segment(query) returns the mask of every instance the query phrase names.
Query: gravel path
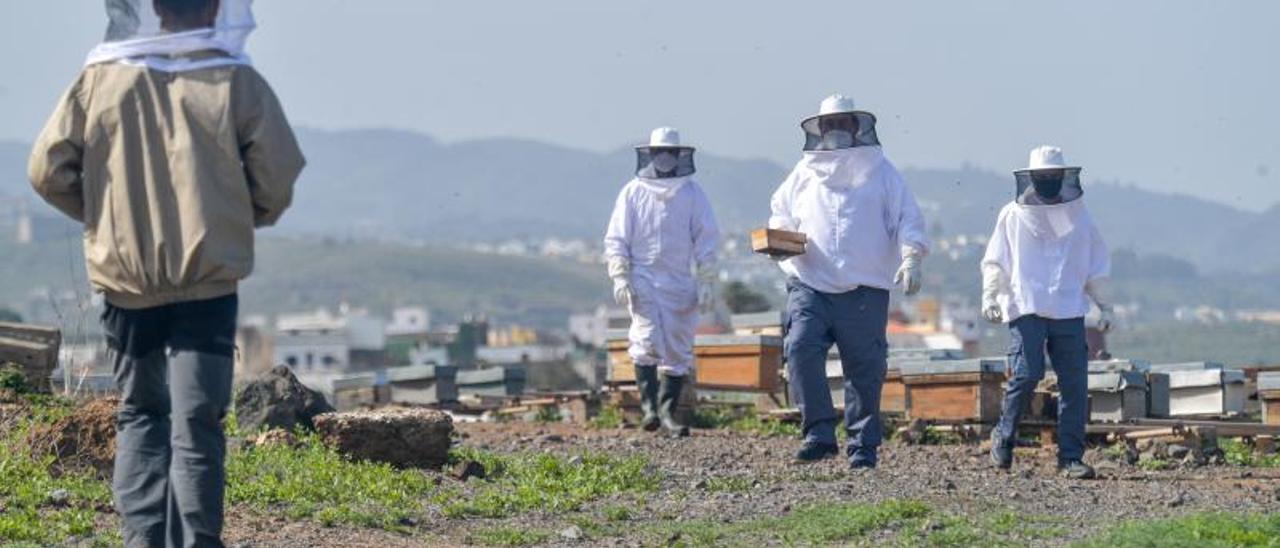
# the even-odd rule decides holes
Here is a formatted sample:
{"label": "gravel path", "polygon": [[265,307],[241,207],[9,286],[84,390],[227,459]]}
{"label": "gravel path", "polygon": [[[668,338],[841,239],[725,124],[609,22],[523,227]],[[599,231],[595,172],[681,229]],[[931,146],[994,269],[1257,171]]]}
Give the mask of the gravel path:
{"label": "gravel path", "polygon": [[[891,443],[882,448],[881,466],[874,471],[850,472],[840,458],[806,466],[790,462],[798,441],[779,437],[758,437],[726,431],[697,431],[687,440],[670,440],[634,430],[599,431],[558,424],[459,424],[463,444],[500,453],[545,452],[567,456],[587,452],[645,455],[664,476],[660,490],[638,502],[632,495],[591,503],[583,514],[597,514],[604,506],[628,505],[637,524],[666,519],[682,520],[711,519],[733,522],[783,514],[803,505],[831,502],[875,502],[893,499],[916,499],[943,511],[970,516],[1005,510],[1061,519],[1071,533],[1049,544],[1059,544],[1084,537],[1119,520],[1156,518],[1207,511],[1280,513],[1280,470],[1213,466],[1152,472],[1105,460],[1098,451],[1089,455],[1098,467],[1100,478],[1092,481],[1070,481],[1055,475],[1053,455],[1037,449],[1020,449],[1013,471],[1003,472],[989,468],[985,453],[978,445],[910,446]],[[409,546],[462,544],[468,532],[499,526],[561,530],[570,526],[570,516],[534,513],[501,520],[432,519],[419,526],[419,537],[341,527],[325,528],[312,524],[233,512],[229,517],[229,546]],[[638,542],[625,533],[619,538],[596,539],[593,544],[633,545]],[[580,546],[589,541],[572,541],[556,536],[553,543]],[[717,489],[728,477],[736,489]]]}

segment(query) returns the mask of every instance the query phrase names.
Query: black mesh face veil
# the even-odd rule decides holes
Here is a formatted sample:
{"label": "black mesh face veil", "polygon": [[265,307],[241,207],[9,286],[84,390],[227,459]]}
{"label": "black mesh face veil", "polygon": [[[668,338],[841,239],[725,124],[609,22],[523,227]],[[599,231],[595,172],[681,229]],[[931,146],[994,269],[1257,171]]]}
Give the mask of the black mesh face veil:
{"label": "black mesh face veil", "polygon": [[1023,205],[1052,205],[1070,202],[1082,198],[1083,190],[1080,183],[1080,168],[1062,168],[1056,169],[1022,170],[1014,172],[1016,181],[1016,202]]}
{"label": "black mesh face veil", "polygon": [[863,110],[817,116],[807,119],[800,124],[806,140],[803,151],[825,151],[864,146],[875,146],[880,144],[876,131],[876,117],[872,114]]}
{"label": "black mesh face veil", "polygon": [[653,179],[682,177],[694,174],[696,170],[694,162],[694,147],[657,147],[643,146],[636,148],[637,156],[637,167],[636,174],[640,177]]}

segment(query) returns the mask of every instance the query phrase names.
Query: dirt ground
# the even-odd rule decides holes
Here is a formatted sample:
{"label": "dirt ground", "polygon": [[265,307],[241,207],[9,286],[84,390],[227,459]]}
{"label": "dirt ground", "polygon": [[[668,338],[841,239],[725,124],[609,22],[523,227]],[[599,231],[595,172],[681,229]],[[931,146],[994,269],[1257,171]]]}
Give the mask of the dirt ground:
{"label": "dirt ground", "polygon": [[[784,514],[804,505],[832,502],[876,502],[894,499],[916,499],[942,511],[969,516],[1001,510],[1058,518],[1071,529],[1066,536],[1045,542],[1058,545],[1083,538],[1119,520],[1158,518],[1206,511],[1280,513],[1280,470],[1216,466],[1158,471],[1149,471],[1104,459],[1096,450],[1088,456],[1098,468],[1100,479],[1089,481],[1062,480],[1054,473],[1054,456],[1037,449],[1020,449],[1013,471],[993,471],[979,445],[908,446],[891,442],[882,448],[880,468],[870,471],[850,472],[841,458],[803,466],[790,461],[798,441],[782,437],[760,437],[728,431],[695,431],[691,439],[671,440],[635,430],[599,431],[569,425],[471,423],[458,425],[462,444],[499,453],[544,452],[569,456],[586,452],[645,455],[664,476],[659,491],[637,500],[632,496],[594,502],[583,511],[588,514],[610,505],[629,504],[634,524],[665,519],[683,520],[714,519],[725,523]],[[454,546],[464,544],[469,532],[500,526],[559,530],[570,526],[567,516],[535,513],[504,519],[432,519],[416,525],[415,537],[372,530],[317,525],[233,510],[228,517],[228,546]],[[581,541],[552,536],[550,544],[631,546],[642,544],[624,530],[617,536]],[[721,490],[709,488],[709,483],[735,477],[743,489]]]}

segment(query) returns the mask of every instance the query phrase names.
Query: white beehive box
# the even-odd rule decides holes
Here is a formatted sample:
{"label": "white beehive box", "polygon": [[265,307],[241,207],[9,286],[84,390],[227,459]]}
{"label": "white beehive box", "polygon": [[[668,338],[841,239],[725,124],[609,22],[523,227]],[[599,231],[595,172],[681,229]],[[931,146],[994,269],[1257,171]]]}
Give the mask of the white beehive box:
{"label": "white beehive box", "polygon": [[1170,416],[1176,417],[1199,416],[1224,416],[1237,415],[1244,412],[1245,398],[1245,376],[1242,371],[1222,369],[1178,369],[1166,371],[1169,377],[1170,405]]}

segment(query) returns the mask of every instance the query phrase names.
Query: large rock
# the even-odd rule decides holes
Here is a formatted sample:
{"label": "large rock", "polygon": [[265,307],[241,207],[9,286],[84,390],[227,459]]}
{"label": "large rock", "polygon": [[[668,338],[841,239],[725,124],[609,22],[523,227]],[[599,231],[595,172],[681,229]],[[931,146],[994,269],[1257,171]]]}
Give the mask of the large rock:
{"label": "large rock", "polygon": [[354,459],[388,463],[400,467],[439,467],[447,461],[453,429],[452,418],[443,412],[424,409],[385,409],[322,415],[315,419],[315,427],[325,442],[343,454]]}
{"label": "large rock", "polygon": [[237,392],[235,399],[237,423],[242,432],[252,432],[277,428],[291,431],[298,426],[308,429],[314,429],[314,419],[317,415],[334,412],[334,408],[326,401],[323,395],[308,388],[298,381],[289,368],[280,365],[252,379]]}

